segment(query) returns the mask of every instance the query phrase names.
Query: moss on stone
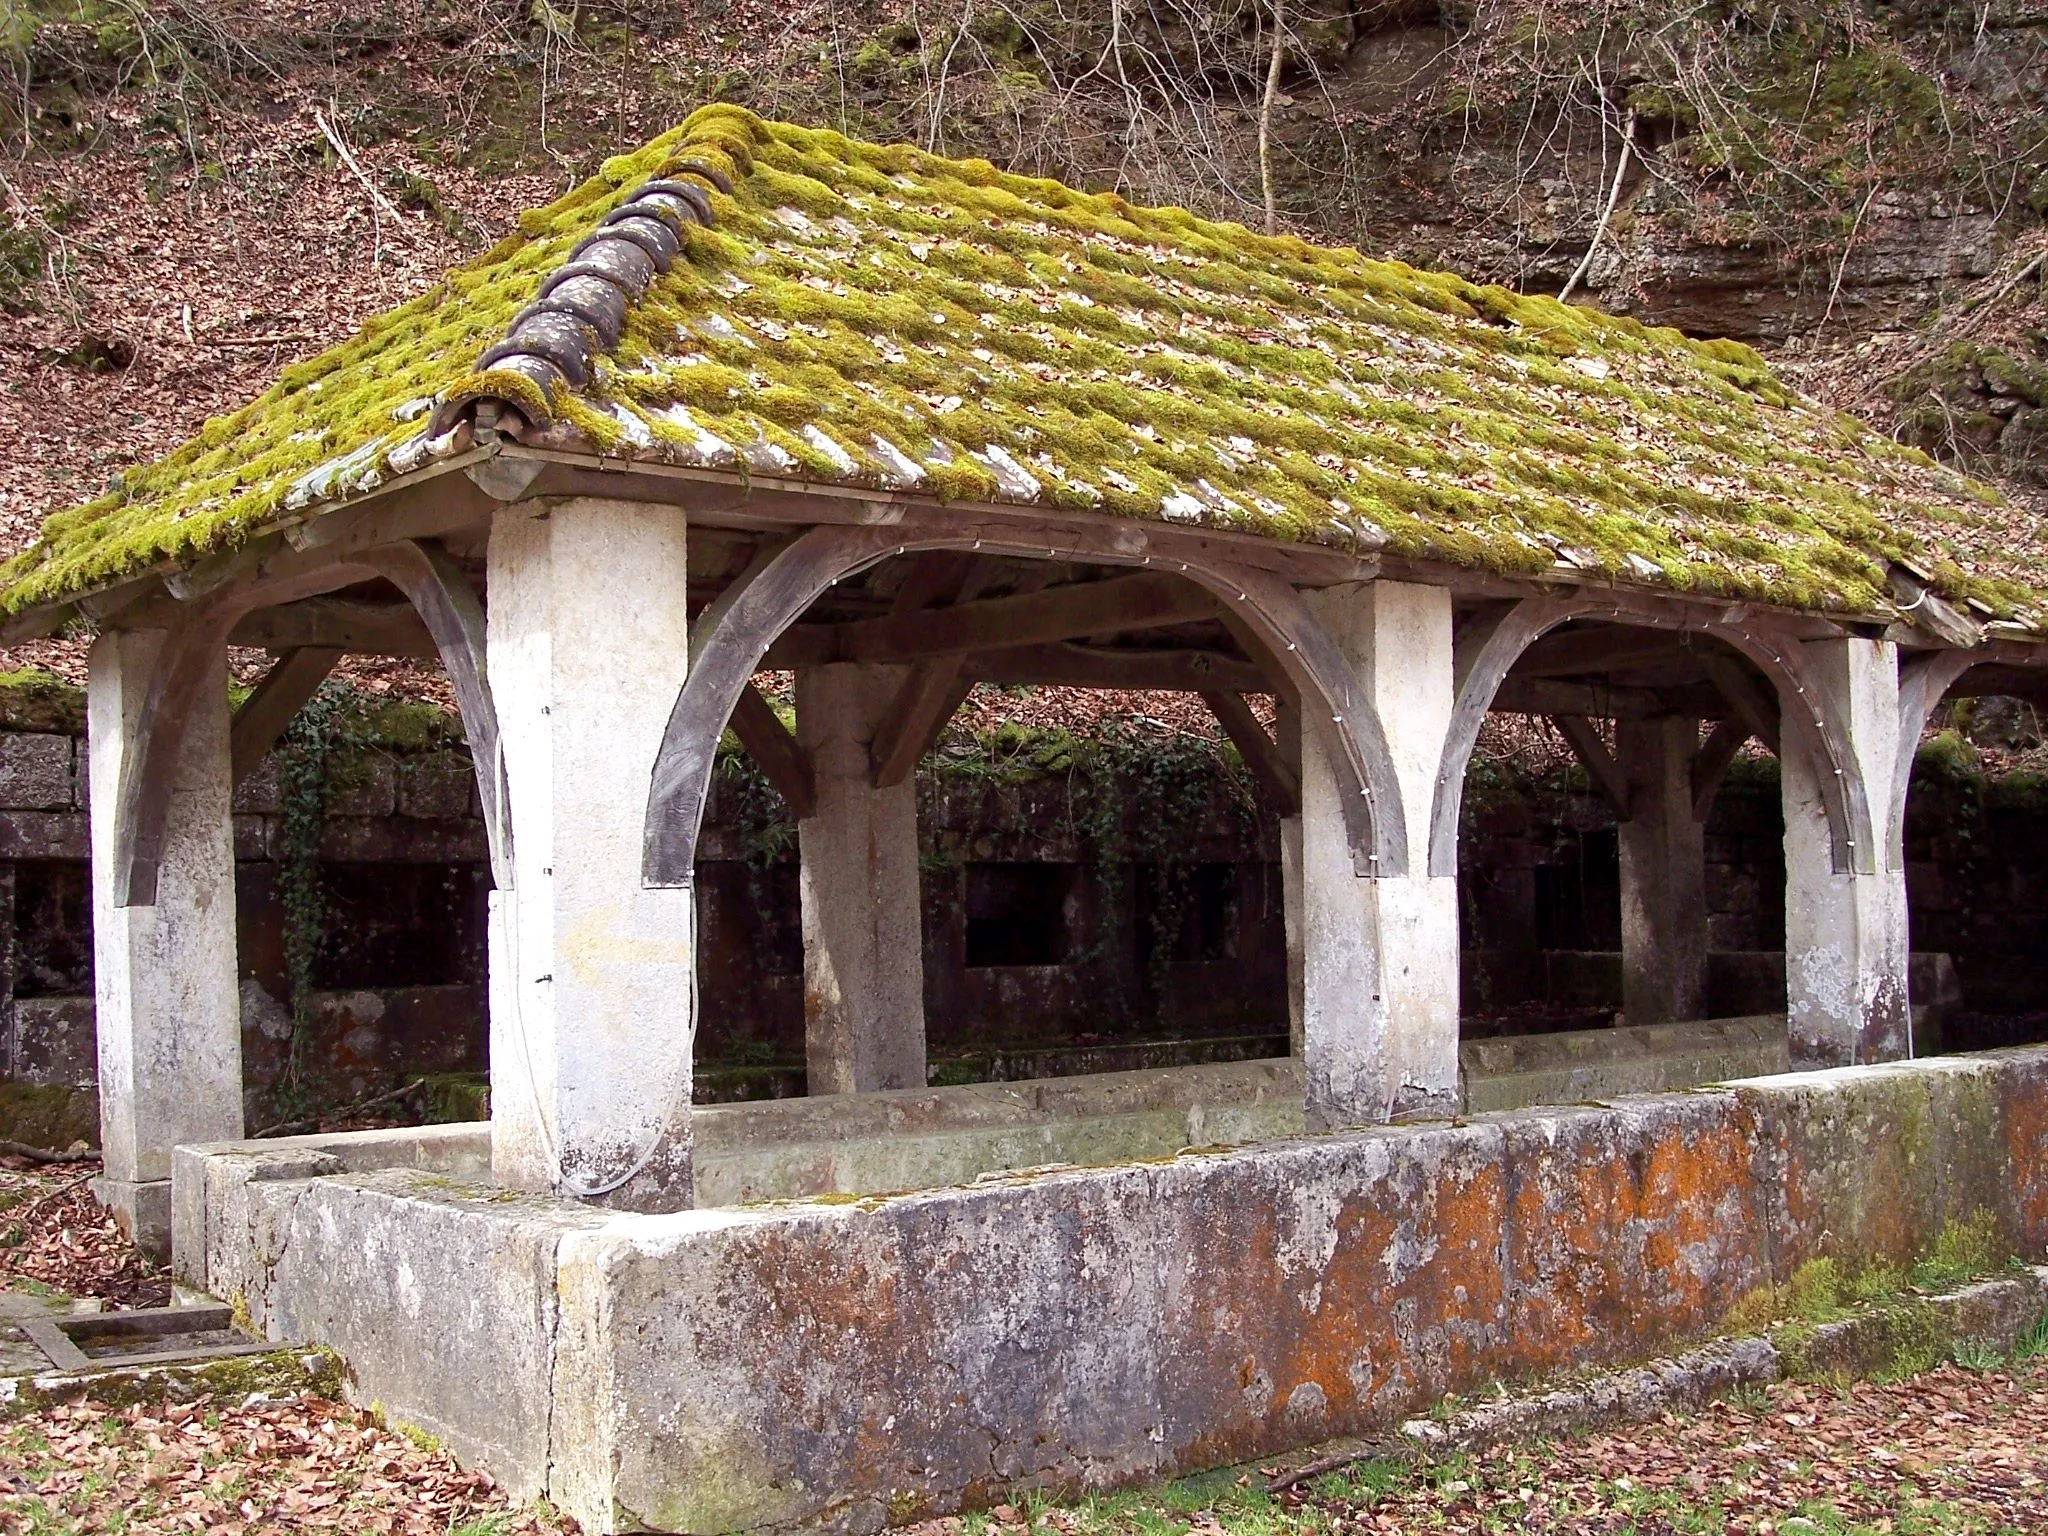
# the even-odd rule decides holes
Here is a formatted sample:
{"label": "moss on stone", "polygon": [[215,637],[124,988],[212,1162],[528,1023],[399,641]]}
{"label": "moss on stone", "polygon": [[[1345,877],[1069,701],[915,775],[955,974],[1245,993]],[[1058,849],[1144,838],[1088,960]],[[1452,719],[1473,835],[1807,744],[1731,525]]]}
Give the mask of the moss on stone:
{"label": "moss on stone", "polygon": [[42,669],[30,668],[0,674],[0,730],[78,735],[84,732],[86,706],[84,689]]}
{"label": "moss on stone", "polygon": [[[520,222],[517,234],[342,347],[288,370],[269,394],[92,503],[51,517],[39,542],[0,574],[0,608],[41,605],[146,566],[230,545],[277,518],[373,488],[410,459],[430,405],[497,397],[555,436],[606,456],[717,466],[962,500],[1033,502],[1530,574],[1567,566],[1635,583],[1862,614],[1886,612],[1885,562],[1912,557],[1948,593],[2030,621],[2042,610],[2042,550],[1998,514],[1997,497],[1784,388],[1753,350],[1379,260],[929,154],[779,123],[716,104]],[[688,230],[685,252],[630,310],[623,338],[580,389],[547,392],[504,370],[473,367],[574,244],[644,181],[661,175],[732,180],[732,194],[713,193],[717,228]]]}
{"label": "moss on stone", "polygon": [[97,1146],[99,1134],[97,1093],[58,1085],[34,1085],[0,1080],[0,1138],[60,1152],[82,1141],[87,1147]]}

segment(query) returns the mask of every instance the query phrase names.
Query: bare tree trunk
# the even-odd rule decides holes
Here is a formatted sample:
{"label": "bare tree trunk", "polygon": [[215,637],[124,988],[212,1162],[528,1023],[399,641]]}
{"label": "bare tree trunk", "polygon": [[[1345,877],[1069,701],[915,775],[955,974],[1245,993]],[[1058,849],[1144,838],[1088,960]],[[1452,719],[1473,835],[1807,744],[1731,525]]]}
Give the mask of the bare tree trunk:
{"label": "bare tree trunk", "polygon": [[1285,21],[1282,0],[1274,0],[1273,28],[1274,32],[1268,71],[1258,125],[1258,155],[1266,234],[1277,234],[1278,222],[1276,195],[1272,172],[1271,142],[1273,121],[1285,56]]}
{"label": "bare tree trunk", "polygon": [[1585,254],[1558,295],[1560,301],[1568,300],[1588,272],[1595,254],[1615,212],[1630,162],[1637,117],[1631,109],[1623,127],[1620,155],[1609,194]]}

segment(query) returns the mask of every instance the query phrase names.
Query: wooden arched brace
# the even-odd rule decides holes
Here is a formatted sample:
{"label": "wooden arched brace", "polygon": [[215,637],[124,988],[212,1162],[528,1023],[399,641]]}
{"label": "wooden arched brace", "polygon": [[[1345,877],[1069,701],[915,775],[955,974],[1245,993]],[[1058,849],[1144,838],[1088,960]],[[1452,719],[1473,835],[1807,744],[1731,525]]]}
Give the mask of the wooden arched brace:
{"label": "wooden arched brace", "polygon": [[1898,732],[1884,849],[1889,868],[1903,868],[1904,818],[1912,768],[1928,718],[1963,674],[1984,659],[1979,653],[1966,650],[1945,649],[1908,655],[1900,664]]}
{"label": "wooden arched brace", "polygon": [[1568,599],[1535,598],[1493,606],[1468,619],[1454,639],[1454,706],[1433,789],[1428,868],[1432,876],[1454,876],[1457,872],[1458,838],[1465,773],[1479,733],[1506,674],[1529,646],[1551,629],[1597,610],[1594,604]]}
{"label": "wooden arched brace", "polygon": [[1779,754],[1805,750],[1811,758],[1830,832],[1831,864],[1835,874],[1876,874],[1881,855],[1860,761],[1841,722],[1849,701],[1838,698],[1811,665],[1801,640],[1766,627],[1715,621],[1701,631],[1720,638],[1756,664],[1779,690]]}
{"label": "wooden arched brace", "polygon": [[157,655],[122,770],[115,814],[113,898],[117,907],[154,906],[172,794],[190,717],[204,688],[226,685],[221,666],[227,638],[235,623],[254,608],[298,600],[359,582],[373,574],[358,565],[330,565],[259,580],[212,597],[167,636]]}
{"label": "wooden arched brace", "polygon": [[[671,714],[652,777],[644,835],[643,882],[652,887],[688,887],[719,734],[770,643],[835,582],[883,559],[916,550],[965,548],[1032,558],[1058,557],[1043,539],[983,524],[966,531],[937,521],[909,520],[893,525],[816,527],[756,563],[701,614],[691,636],[691,669]],[[1359,692],[1352,667],[1291,584],[1267,572],[1146,556],[1139,538],[1131,551],[1090,558],[1176,572],[1205,587],[1267,645],[1297,692],[1324,712],[1335,729],[1318,733],[1328,745],[1358,874],[1405,874],[1409,856],[1399,791],[1379,719]]]}
{"label": "wooden arched brace", "polygon": [[403,541],[368,551],[356,558],[398,587],[420,616],[432,636],[456,696],[475,771],[494,881],[499,891],[511,890],[513,877],[510,803],[498,722],[487,675],[486,618],[476,593],[456,563],[437,542]]}

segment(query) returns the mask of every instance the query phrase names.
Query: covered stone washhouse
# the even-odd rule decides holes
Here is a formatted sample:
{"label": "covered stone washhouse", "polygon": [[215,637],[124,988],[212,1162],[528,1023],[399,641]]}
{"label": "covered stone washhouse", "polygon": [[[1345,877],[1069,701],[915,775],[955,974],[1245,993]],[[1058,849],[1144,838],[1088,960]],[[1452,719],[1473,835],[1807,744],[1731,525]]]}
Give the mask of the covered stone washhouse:
{"label": "covered stone washhouse", "polygon": [[[91,811],[105,1200],[145,1237],[171,1231],[176,1267],[273,1335],[335,1344],[368,1394],[598,1530],[877,1524],[1031,1484],[1104,1484],[1338,1434],[1497,1373],[1610,1359],[1708,1326],[1748,1289],[1832,1242],[1904,1250],[1981,1199],[2013,1242],[2039,1242],[2048,1206],[2023,1178],[2048,1130],[2048,1068],[2031,1055],[1884,1070],[1912,1051],[1901,821],[1907,772],[1929,710],[1956,691],[2030,692],[2042,658],[2041,534],[1983,489],[1787,391],[1748,350],[899,148],[879,148],[713,106],[535,215],[495,250],[89,505],[55,516],[0,589],[14,638],[91,624]],[[925,1089],[912,766],[975,680],[1183,688],[1206,696],[1285,818],[1293,1058],[1028,1085]],[[459,695],[490,844],[490,1125],[241,1143],[229,787],[342,655],[430,643]],[[1702,815],[1741,743],[1758,736],[1783,764],[1788,1007],[1767,1060],[1852,1070],[1621,1105],[1453,1120],[1461,1111],[1457,838],[1465,762],[1490,709],[1551,714],[1620,807],[1627,1017],[1642,1026],[1698,1017],[1705,969]],[[728,725],[798,810],[811,1099],[692,1110],[694,855],[717,742]],[[276,650],[275,670],[231,719],[223,674],[229,643]],[[764,667],[796,672],[794,732],[753,685]]]}

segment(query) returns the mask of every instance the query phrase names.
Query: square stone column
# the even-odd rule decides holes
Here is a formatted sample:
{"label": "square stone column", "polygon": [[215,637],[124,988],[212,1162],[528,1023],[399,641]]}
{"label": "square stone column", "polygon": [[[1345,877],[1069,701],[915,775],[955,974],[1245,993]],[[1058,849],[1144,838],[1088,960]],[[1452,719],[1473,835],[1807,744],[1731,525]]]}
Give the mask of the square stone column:
{"label": "square stone column", "polygon": [[1907,905],[1903,850],[1886,846],[1899,725],[1898,652],[1891,642],[1847,638],[1805,642],[1803,648],[1820,704],[1835,720],[1853,755],[1847,770],[1859,777],[1869,808],[1868,824],[1848,852],[1849,873],[1837,871],[1830,826],[1821,793],[1821,774],[1834,774],[1805,719],[1805,700],[1783,699],[1782,801],[1785,822],[1787,983],[1791,1056],[1796,1066],[1823,1067],[1900,1059],[1910,1054]]}
{"label": "square stone column", "polygon": [[1629,1026],[1695,1020],[1703,1015],[1708,934],[1705,888],[1704,826],[1693,815],[1692,767],[1700,746],[1698,721],[1685,717],[1666,716],[1646,719],[1621,719],[1616,722],[1616,757],[1628,794],[1628,813],[1619,826],[1624,1015]]}
{"label": "square stone column", "polygon": [[513,890],[493,893],[489,936],[493,1178],[507,1187],[550,1191],[640,1210],[675,1210],[691,1204],[689,1114],[695,1017],[693,890],[642,888],[643,829],[653,764],[688,665],[686,525],[681,510],[599,499],[501,510],[489,542],[487,671],[499,723],[509,794]]}
{"label": "square stone column", "polygon": [[1459,1099],[1458,1067],[1460,938],[1455,878],[1428,875],[1428,844],[1436,776],[1454,705],[1451,599],[1447,589],[1382,581],[1304,592],[1304,598],[1355,667],[1361,694],[1375,708],[1388,741],[1403,799],[1410,855],[1408,873],[1363,879],[1355,873],[1323,737],[1333,724],[1304,699],[1301,843],[1299,861],[1303,1047],[1310,1121],[1327,1126],[1456,1113]]}
{"label": "square stone column", "polygon": [[908,671],[907,667],[837,664],[797,672],[795,698],[798,741],[810,754],[816,789],[815,814],[799,821],[801,915],[805,962],[806,1054],[809,1092],[814,1095],[923,1087],[926,1083],[919,855],[914,776],[882,790],[871,787],[870,745]]}
{"label": "square stone column", "polygon": [[95,1191],[139,1247],[161,1256],[169,1246],[171,1153],[177,1145],[238,1139],[244,1134],[226,653],[222,647],[212,668],[217,681],[201,689],[188,718],[171,794],[154,906],[114,906],[117,816],[124,763],[141,748],[137,730],[154,663],[166,639],[163,630],[110,631],[94,642],[89,661],[88,714],[95,996],[103,1171]]}

